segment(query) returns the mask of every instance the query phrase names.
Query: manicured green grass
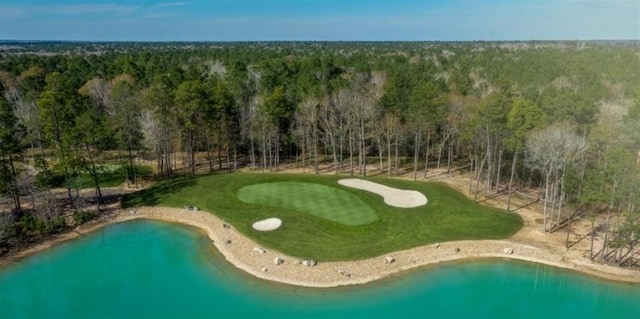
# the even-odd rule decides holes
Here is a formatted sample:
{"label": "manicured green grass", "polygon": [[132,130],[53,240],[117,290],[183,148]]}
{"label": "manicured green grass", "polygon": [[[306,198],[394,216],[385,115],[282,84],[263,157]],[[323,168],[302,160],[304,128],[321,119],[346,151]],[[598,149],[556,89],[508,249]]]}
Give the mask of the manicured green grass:
{"label": "manicured green grass", "polygon": [[353,226],[369,224],[377,220],[377,215],[373,208],[353,193],[337,188],[314,183],[286,182],[274,182],[249,185],[242,188],[238,191],[238,198],[245,203],[256,204],[277,208],[282,208],[303,213],[307,213],[333,221],[341,224]]}
{"label": "manicured green grass", "polygon": [[[312,258],[320,261],[360,259],[437,242],[474,239],[498,239],[510,237],[522,227],[522,220],[519,215],[473,203],[463,195],[441,183],[418,183],[409,181],[379,178],[373,178],[368,180],[403,189],[421,191],[429,200],[427,205],[414,208],[395,208],[384,204],[382,197],[375,194],[345,187],[337,183],[341,176],[234,173],[193,178],[182,177],[162,182],[152,187],[126,197],[123,201],[123,206],[154,205],[177,207],[195,205],[220,217],[239,231],[268,248],[276,249],[284,253],[301,258]],[[245,203],[238,198],[238,192],[245,187],[258,184],[290,182],[318,184],[348,192],[373,209],[378,217],[376,221],[365,225],[350,226],[287,208]],[[269,232],[257,232],[250,227],[254,222],[271,217],[278,217],[284,222],[279,229]]]}

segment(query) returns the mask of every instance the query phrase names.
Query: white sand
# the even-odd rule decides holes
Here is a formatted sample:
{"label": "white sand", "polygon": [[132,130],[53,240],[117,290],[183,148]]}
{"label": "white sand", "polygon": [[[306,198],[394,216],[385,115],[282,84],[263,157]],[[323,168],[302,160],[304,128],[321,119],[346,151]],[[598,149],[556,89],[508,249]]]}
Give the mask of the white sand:
{"label": "white sand", "polygon": [[406,190],[402,190],[390,187],[380,184],[360,179],[343,179],[338,181],[339,184],[349,187],[367,191],[377,194],[383,197],[386,204],[390,206],[404,208],[410,208],[422,206],[427,204],[427,198],[421,193],[417,191]]}
{"label": "white sand", "polygon": [[256,222],[252,225],[252,228],[258,231],[271,231],[276,229],[280,227],[282,223],[281,219],[275,218],[270,218]]}

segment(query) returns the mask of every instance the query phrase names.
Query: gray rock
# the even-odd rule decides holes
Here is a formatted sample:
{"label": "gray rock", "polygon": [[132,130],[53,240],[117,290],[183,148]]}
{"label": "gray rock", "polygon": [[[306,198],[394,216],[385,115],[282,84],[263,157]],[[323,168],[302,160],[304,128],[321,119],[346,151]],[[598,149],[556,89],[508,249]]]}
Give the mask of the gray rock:
{"label": "gray rock", "polygon": [[253,250],[254,251],[259,253],[262,254],[266,253],[266,250],[261,247],[254,247]]}
{"label": "gray rock", "polygon": [[339,274],[344,276],[347,277],[351,277],[351,274],[348,272],[344,270],[340,270],[339,273]]}
{"label": "gray rock", "polygon": [[386,259],[385,260],[386,264],[390,264],[395,262],[395,259],[393,257],[388,256],[384,258]]}
{"label": "gray rock", "polygon": [[513,254],[513,252],[514,252],[512,248],[504,248],[503,252],[506,254]]}
{"label": "gray rock", "polygon": [[456,247],[454,250],[456,253],[459,252],[460,252],[460,248]]}
{"label": "gray rock", "polygon": [[312,260],[305,260],[303,261],[303,265],[310,267],[316,266],[317,265],[317,261],[310,259]]}
{"label": "gray rock", "polygon": [[281,265],[284,261],[284,259],[277,257],[276,256],[273,260],[273,263],[276,265]]}

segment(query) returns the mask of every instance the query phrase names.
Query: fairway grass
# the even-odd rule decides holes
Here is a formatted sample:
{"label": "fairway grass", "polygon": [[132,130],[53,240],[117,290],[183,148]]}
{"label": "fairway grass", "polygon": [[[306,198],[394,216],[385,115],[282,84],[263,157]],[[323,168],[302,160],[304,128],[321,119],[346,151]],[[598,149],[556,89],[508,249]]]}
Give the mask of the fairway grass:
{"label": "fairway grass", "polygon": [[[382,178],[365,178],[368,180],[399,189],[416,190],[429,197],[429,204],[414,208],[398,208],[385,205],[382,197],[372,193],[343,186],[337,183],[344,176],[272,174],[234,173],[204,176],[196,178],[182,177],[164,181],[142,191],[127,196],[122,200],[123,207],[152,206],[183,207],[191,204],[216,215],[245,235],[264,246],[294,257],[324,261],[353,260],[362,259],[433,243],[460,240],[501,239],[508,238],[522,228],[523,223],[520,215],[474,203],[465,196],[441,183],[424,183]],[[249,185],[272,184],[307,183],[345,192],[358,199],[375,212],[377,219],[367,224],[355,226],[347,225],[308,213],[302,213],[296,209],[270,206],[258,203],[245,203],[238,197],[239,191]],[[253,229],[251,225],[257,221],[274,217],[282,219],[282,227],[270,232],[260,232]]]}
{"label": "fairway grass", "polygon": [[275,182],[250,185],[242,188],[238,192],[238,198],[245,203],[256,204],[277,208],[282,208],[303,213],[308,213],[338,223],[351,226],[364,225],[377,221],[377,215],[371,206],[366,203],[353,193],[336,188],[314,183],[286,182]]}

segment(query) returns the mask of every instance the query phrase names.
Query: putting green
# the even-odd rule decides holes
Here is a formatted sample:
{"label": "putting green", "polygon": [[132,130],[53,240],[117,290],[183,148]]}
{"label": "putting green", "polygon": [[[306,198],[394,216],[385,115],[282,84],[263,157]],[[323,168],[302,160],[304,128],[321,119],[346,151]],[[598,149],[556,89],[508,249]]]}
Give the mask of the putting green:
{"label": "putting green", "polygon": [[272,182],[245,186],[238,191],[238,198],[245,203],[264,205],[269,207],[282,208],[304,213],[308,213],[320,217],[342,224],[352,226],[369,224],[376,221],[378,217],[374,209],[355,195],[345,190],[318,184],[294,182]]}

